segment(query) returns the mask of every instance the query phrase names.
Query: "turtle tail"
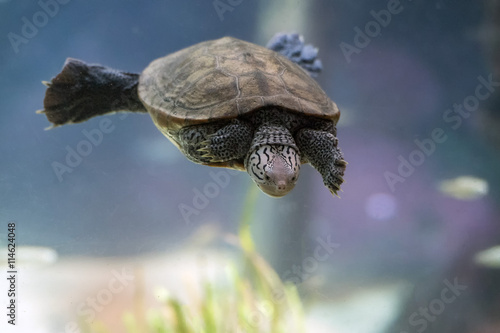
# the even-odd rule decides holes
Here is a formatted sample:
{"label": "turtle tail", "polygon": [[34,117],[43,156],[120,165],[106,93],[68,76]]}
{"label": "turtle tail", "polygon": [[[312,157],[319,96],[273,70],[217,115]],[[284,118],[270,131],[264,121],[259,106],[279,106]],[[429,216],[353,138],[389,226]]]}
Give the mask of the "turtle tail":
{"label": "turtle tail", "polygon": [[49,82],[42,82],[48,87],[44,99],[44,109],[36,112],[45,114],[54,127],[70,123],[76,123],[85,121],[93,117],[117,111],[147,112],[138,95],[137,89],[139,78],[138,74],[122,72],[104,66],[89,64],[76,59],[68,58],[61,72]]}

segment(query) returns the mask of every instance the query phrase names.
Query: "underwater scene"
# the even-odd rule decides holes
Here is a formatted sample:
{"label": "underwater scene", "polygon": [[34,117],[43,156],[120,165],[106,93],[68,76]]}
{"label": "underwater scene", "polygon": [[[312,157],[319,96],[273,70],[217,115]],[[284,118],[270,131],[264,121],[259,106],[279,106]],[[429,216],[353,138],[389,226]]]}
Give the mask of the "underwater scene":
{"label": "underwater scene", "polygon": [[86,1],[54,0],[24,1],[0,0],[0,327],[1,333],[195,333],[256,332],[282,333],[500,333],[500,0],[463,1],[441,0],[296,0]]}

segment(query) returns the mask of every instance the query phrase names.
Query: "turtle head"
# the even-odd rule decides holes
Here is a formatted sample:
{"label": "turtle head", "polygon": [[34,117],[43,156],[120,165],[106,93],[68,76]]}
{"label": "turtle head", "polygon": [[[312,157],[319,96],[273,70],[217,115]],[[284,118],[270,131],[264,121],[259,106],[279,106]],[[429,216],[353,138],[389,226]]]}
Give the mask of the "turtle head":
{"label": "turtle head", "polygon": [[258,147],[250,153],[246,159],[245,164],[246,170],[257,185],[263,192],[272,197],[281,197],[285,195],[293,189],[298,178],[300,169],[300,158],[297,150],[291,146],[275,144],[267,144]]}

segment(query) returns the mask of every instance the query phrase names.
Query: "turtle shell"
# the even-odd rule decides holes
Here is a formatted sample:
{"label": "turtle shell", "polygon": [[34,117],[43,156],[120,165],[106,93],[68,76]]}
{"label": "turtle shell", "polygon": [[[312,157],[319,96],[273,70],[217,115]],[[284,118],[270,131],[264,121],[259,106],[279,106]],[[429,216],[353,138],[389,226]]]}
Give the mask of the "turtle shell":
{"label": "turtle shell", "polygon": [[302,68],[276,52],[260,46],[230,37],[225,37],[220,39],[200,43],[153,61],[142,73],[139,80],[138,92],[140,98],[148,110],[157,127],[168,137],[175,140],[177,131],[186,126],[232,119],[252,112],[265,106],[276,106],[305,115],[333,120],[335,124],[340,116],[339,110],[317,83]]}

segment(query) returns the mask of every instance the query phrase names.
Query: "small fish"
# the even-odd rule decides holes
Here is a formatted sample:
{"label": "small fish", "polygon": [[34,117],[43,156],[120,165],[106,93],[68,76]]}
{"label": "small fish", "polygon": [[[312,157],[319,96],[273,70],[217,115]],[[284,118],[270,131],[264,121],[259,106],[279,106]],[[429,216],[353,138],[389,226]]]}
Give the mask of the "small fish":
{"label": "small fish", "polygon": [[[58,260],[58,254],[54,249],[46,247],[36,246],[16,246],[16,252],[14,258],[15,258],[14,265],[15,267],[19,264],[25,266],[37,266],[51,264]],[[5,258],[7,255],[7,250],[3,250],[5,251],[0,251],[0,256]],[[7,259],[4,263],[7,264]]]}
{"label": "small fish", "polygon": [[488,194],[489,187],[487,181],[483,179],[471,176],[461,176],[456,178],[447,180],[440,181],[438,184],[439,191],[446,195],[459,200],[475,200],[480,198]]}
{"label": "small fish", "polygon": [[485,267],[492,268],[500,268],[500,245],[498,245],[479,252],[474,256],[474,261],[475,263]]}

